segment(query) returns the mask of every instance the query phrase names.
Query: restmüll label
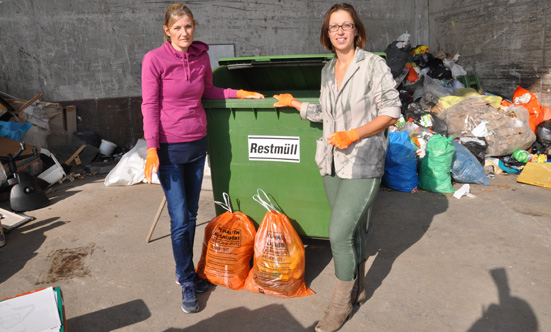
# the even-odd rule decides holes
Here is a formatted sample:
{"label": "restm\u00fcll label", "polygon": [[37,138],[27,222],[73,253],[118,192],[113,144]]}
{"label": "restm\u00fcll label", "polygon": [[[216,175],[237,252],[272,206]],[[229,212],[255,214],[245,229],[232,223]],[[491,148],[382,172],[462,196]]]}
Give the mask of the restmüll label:
{"label": "restm\u00fcll label", "polygon": [[268,161],[291,162],[300,163],[300,137],[290,136],[267,136],[249,135],[248,140],[249,160],[254,161]]}

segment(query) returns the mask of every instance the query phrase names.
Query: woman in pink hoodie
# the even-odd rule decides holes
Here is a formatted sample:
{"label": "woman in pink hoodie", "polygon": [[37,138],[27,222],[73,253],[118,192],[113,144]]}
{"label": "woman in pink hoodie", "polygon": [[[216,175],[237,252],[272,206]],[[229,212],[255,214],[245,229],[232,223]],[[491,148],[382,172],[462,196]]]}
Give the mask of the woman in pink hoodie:
{"label": "woman in pink hoodie", "polygon": [[193,40],[195,29],[197,23],[188,7],[178,3],[168,7],[165,16],[164,32],[165,42],[162,46],[147,53],[142,61],[142,110],[144,125],[144,133],[147,144],[147,158],[144,172],[147,182],[151,183],[152,173],[157,173],[166,197],[171,223],[171,239],[176,268],[177,281],[182,287],[182,310],[187,313],[198,312],[198,305],[195,293],[207,291],[207,283],[196,276],[193,260],[193,246],[196,224],[196,220],[207,147],[206,115],[201,102],[201,98],[216,99],[225,99],[236,98],[256,99],[265,98],[262,94],[242,90],[224,89],[213,86],[213,80],[207,44]]}

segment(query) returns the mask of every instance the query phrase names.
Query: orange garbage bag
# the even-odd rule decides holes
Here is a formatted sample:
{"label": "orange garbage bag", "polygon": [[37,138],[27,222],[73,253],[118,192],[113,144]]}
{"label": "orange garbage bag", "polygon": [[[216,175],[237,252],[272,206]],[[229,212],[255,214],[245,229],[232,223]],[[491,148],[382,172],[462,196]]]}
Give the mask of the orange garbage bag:
{"label": "orange garbage bag", "polygon": [[538,125],[543,121],[543,109],[538,101],[536,96],[531,92],[519,86],[517,86],[513,96],[513,103],[517,105],[521,105],[527,109],[529,113],[529,125],[533,132],[536,133]]}
{"label": "orange garbage bag", "polygon": [[414,68],[410,65],[405,65],[406,69],[407,67],[409,72],[407,79],[408,81],[413,82],[417,81],[420,78]]}
{"label": "orange garbage bag", "polygon": [[201,256],[196,269],[197,274],[203,279],[208,281],[213,284],[223,286],[235,290],[239,290],[243,288],[250,269],[250,263],[254,250],[254,241],[256,234],[255,226],[246,215],[240,212],[232,212],[228,195],[224,193],[226,204],[215,202],[226,209],[228,211],[212,219],[206,227]]}
{"label": "orange garbage bag", "polygon": [[298,234],[294,229],[286,215],[279,212],[272,205],[264,192],[267,201],[262,200],[258,194],[252,197],[268,210],[257,232],[254,248],[254,262],[245,283],[245,288],[251,291],[284,298],[301,297],[314,294],[314,292],[306,286],[304,281],[305,267],[305,255],[304,246]]}
{"label": "orange garbage bag", "polygon": [[545,121],[550,120],[551,118],[551,107],[542,107],[543,111],[543,115],[542,122]]}

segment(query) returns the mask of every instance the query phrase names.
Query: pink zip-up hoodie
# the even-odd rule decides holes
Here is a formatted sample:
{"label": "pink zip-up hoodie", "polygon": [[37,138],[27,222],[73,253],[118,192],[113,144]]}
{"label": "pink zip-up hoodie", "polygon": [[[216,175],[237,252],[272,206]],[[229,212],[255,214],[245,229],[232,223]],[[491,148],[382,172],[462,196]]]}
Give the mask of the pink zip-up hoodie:
{"label": "pink zip-up hoodie", "polygon": [[144,128],[144,133],[148,148],[159,148],[159,143],[178,143],[196,141],[206,136],[206,115],[201,102],[201,98],[214,99],[225,99],[236,98],[237,90],[231,89],[224,89],[213,86],[212,70],[208,53],[208,45],[199,41],[194,41],[187,52],[176,51],[168,41],[160,47],[149,52],[144,56],[142,64],[142,109]]}

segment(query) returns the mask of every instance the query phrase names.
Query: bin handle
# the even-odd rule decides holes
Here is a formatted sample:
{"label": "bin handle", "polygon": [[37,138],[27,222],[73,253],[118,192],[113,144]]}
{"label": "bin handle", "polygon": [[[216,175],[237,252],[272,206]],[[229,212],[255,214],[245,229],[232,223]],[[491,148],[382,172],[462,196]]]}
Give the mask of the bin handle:
{"label": "bin handle", "polygon": [[[256,194],[252,196],[253,200],[254,200],[260,204],[269,211],[275,211],[279,213],[280,213],[274,206],[273,204],[265,192],[261,189],[257,189],[257,194]],[[260,194],[261,192],[264,196],[265,200],[261,198]]]}
{"label": "bin handle", "polygon": [[220,206],[231,213],[233,213],[231,206],[231,202],[229,198],[229,195],[225,192],[223,192],[224,203],[218,201],[214,201],[214,203]]}

